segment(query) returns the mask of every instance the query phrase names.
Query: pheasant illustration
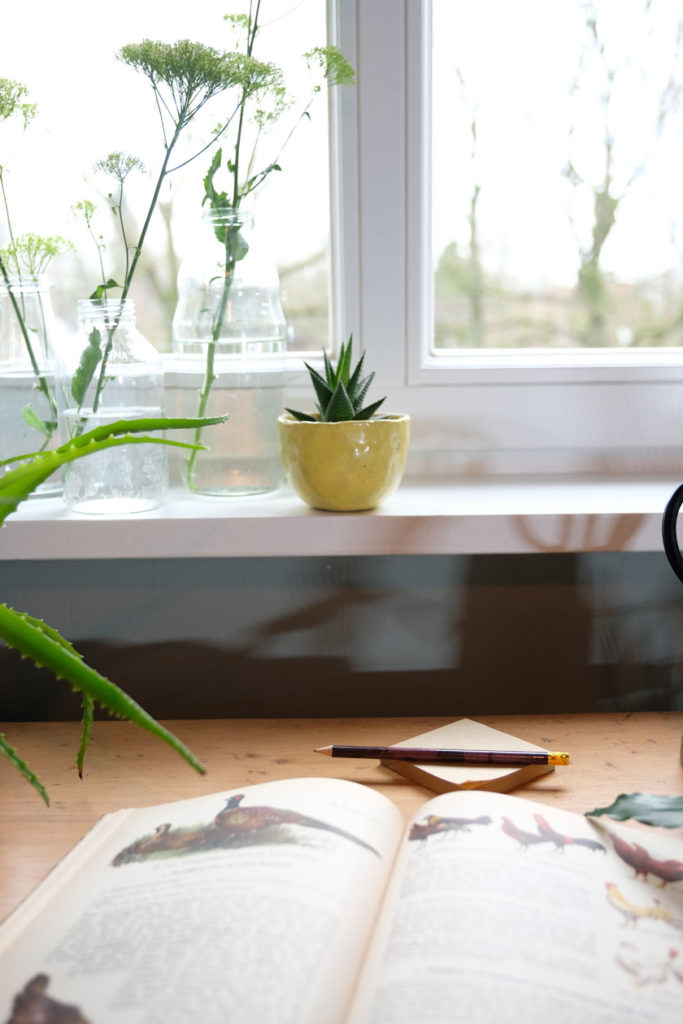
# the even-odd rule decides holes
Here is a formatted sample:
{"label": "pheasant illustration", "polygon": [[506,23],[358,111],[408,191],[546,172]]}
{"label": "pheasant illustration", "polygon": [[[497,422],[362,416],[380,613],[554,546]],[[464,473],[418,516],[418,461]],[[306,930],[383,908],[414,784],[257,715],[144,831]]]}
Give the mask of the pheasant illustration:
{"label": "pheasant illustration", "polygon": [[492,819],[487,815],[481,815],[474,818],[452,817],[440,817],[436,815],[429,815],[424,823],[414,823],[411,827],[408,837],[409,840],[425,840],[430,836],[438,834],[458,833],[470,831],[470,825],[489,825]]}
{"label": "pheasant illustration", "polygon": [[683,862],[675,859],[659,860],[652,857],[647,850],[637,843],[629,843],[621,837],[609,831],[607,833],[611,840],[615,851],[622,860],[634,869],[635,877],[642,877],[645,881],[650,874],[659,879],[661,888],[669,883],[683,880]]}
{"label": "pheasant illustration", "polygon": [[119,866],[134,860],[143,858],[152,854],[196,850],[206,846],[208,837],[206,825],[190,829],[172,829],[170,821],[156,827],[153,833],[136,840],[117,853],[112,862],[112,866]]}
{"label": "pheasant illustration", "polygon": [[581,846],[593,851],[599,851],[606,852],[604,845],[598,841],[589,838],[579,837],[571,837],[558,832],[552,828],[544,817],[540,814],[535,814],[534,816],[539,834],[555,845],[556,850],[563,852],[567,846]]}
{"label": "pheasant illustration", "polygon": [[522,829],[515,824],[510,818],[503,816],[501,828],[503,832],[511,838],[516,840],[526,852],[529,846],[550,841],[548,837]]}
{"label": "pheasant illustration", "polygon": [[320,829],[336,834],[380,856],[376,849],[355,835],[321,820],[293,811],[266,806],[243,807],[242,803],[245,794],[231,795],[211,822],[190,827],[172,828],[168,821],[156,827],[153,833],[139,838],[117,853],[111,863],[116,867],[154,855],[173,853],[188,853],[231,846],[239,838],[252,837],[253,842],[264,841],[268,829],[276,826],[295,825]]}
{"label": "pheasant illustration", "polygon": [[608,903],[623,916],[623,924],[635,926],[642,920],[659,920],[676,927],[680,927],[669,910],[661,904],[659,900],[654,900],[652,905],[646,906],[634,904],[625,898],[615,883],[605,882]]}
{"label": "pheasant illustration", "polygon": [[244,793],[227,798],[224,808],[215,815],[212,830],[223,838],[231,838],[262,833],[270,827],[282,825],[295,825],[327,831],[349,840],[379,856],[378,851],[373,847],[353,834],[319,819],[294,811],[268,806],[243,806]]}

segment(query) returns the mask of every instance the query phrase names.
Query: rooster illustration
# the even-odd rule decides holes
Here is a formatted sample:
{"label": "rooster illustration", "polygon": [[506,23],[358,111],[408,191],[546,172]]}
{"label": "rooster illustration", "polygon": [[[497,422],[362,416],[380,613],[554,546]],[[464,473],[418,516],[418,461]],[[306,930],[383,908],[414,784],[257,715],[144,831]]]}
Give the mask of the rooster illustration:
{"label": "rooster illustration", "polygon": [[625,898],[615,883],[611,882],[606,882],[607,899],[610,905],[620,913],[623,918],[622,924],[636,926],[641,920],[655,920],[662,921],[675,927],[681,927],[680,923],[675,920],[671,912],[661,904],[659,900],[654,900],[652,905],[648,906],[636,905]]}
{"label": "rooster illustration", "polygon": [[503,832],[511,838],[516,840],[526,852],[529,846],[550,841],[548,837],[539,834],[524,830],[517,826],[510,818],[503,816],[501,828]]}
{"label": "rooster illustration", "polygon": [[216,814],[212,827],[213,831],[223,839],[258,834],[273,826],[291,824],[311,828],[321,829],[333,833],[353,842],[379,856],[378,851],[355,835],[319,819],[294,811],[267,806],[243,806],[244,793],[228,798],[224,808]]}
{"label": "rooster illustration", "polygon": [[581,846],[593,851],[599,851],[606,852],[604,845],[598,841],[593,839],[581,837],[571,837],[555,831],[541,814],[535,814],[534,816],[539,834],[549,841],[553,843],[556,849],[564,853],[566,846]]}
{"label": "rooster illustration", "polygon": [[683,862],[675,859],[659,860],[652,857],[647,850],[637,843],[630,843],[614,833],[608,831],[607,833],[611,840],[615,851],[622,860],[634,869],[634,876],[647,880],[648,875],[653,875],[660,880],[660,887],[664,887],[667,883],[683,880]]}
{"label": "rooster illustration", "polygon": [[484,825],[490,824],[492,819],[487,815],[481,815],[474,818],[452,817],[440,817],[436,815],[428,815],[424,824],[414,823],[411,827],[408,837],[409,840],[425,840],[430,836],[440,834],[446,835],[450,833],[455,834],[470,831],[470,826],[475,824]]}

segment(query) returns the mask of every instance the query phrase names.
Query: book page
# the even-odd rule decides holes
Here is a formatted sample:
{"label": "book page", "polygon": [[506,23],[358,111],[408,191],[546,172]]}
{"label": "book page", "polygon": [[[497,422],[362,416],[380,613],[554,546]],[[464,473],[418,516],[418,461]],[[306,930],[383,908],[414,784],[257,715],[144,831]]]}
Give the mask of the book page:
{"label": "book page", "polygon": [[632,1024],[680,1024],[683,1004],[683,842],[652,831],[618,826],[608,818],[598,827],[583,817],[511,796],[464,791],[433,798],[416,816],[404,842],[389,889],[349,1024],[515,1024],[523,1020],[560,1020],[564,1024]]}
{"label": "book page", "polygon": [[185,1024],[196,1021],[237,1024],[301,1024],[339,1021],[360,966],[403,829],[402,817],[392,803],[368,788],[340,780],[306,779],[271,783],[199,799],[120,813],[106,818],[0,930],[0,1020],[8,1023],[68,1021],[72,1024]]}

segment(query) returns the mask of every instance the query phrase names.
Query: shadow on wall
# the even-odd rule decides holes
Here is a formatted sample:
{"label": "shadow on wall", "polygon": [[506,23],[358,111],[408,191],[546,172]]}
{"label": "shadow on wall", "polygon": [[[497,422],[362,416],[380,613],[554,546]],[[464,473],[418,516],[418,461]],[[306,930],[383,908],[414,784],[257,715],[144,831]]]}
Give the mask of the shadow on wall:
{"label": "shadow on wall", "polygon": [[[683,708],[683,589],[658,554],[589,556],[487,556],[465,559],[339,559],[335,571],[306,559],[307,585],[290,578],[278,601],[271,600],[279,579],[270,574],[256,593],[243,586],[245,577],[223,579],[225,600],[249,602],[258,609],[249,628],[228,636],[225,614],[219,640],[209,636],[140,643],[139,637],[76,641],[77,648],[93,666],[118,683],[154,715],[163,718],[356,716],[360,715],[412,715],[447,716],[623,710],[670,710]],[[80,717],[79,700],[66,686],[8,650],[0,650],[0,720],[66,720]],[[329,574],[325,587],[318,582],[323,570]],[[168,635],[180,635],[171,622]]]}

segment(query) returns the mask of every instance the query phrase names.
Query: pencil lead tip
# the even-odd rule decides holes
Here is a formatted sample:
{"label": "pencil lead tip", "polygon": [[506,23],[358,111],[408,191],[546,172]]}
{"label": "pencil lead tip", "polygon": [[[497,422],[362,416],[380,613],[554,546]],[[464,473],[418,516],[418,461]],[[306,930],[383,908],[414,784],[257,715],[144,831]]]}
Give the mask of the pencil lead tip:
{"label": "pencil lead tip", "polygon": [[332,750],[332,746],[326,746],[324,747],[314,748],[314,752],[331,756]]}

